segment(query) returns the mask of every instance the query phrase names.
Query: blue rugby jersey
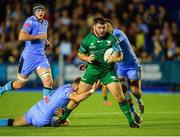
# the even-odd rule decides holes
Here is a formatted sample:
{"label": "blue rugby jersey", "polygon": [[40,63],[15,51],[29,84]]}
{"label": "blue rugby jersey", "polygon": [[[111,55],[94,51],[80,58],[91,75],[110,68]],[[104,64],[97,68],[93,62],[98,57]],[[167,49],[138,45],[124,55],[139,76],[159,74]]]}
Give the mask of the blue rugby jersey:
{"label": "blue rugby jersey", "polygon": [[40,127],[45,125],[50,124],[52,118],[56,109],[59,107],[64,108],[67,104],[69,101],[69,96],[73,91],[73,90],[70,84],[65,84],[67,85],[62,86],[57,89],[53,91],[52,92],[51,94],[47,96],[49,98],[49,102],[48,103],[43,99],[42,99],[30,108],[28,112],[26,114],[26,120],[29,124],[30,123],[35,126]]}
{"label": "blue rugby jersey", "polygon": [[138,59],[135,54],[127,37],[123,32],[124,31],[122,31],[118,29],[114,29],[113,31],[113,35],[117,37],[118,38],[120,42],[120,46],[122,50],[123,54],[123,60],[117,63],[117,65],[126,66],[137,64],[138,64]]}
{"label": "blue rugby jersey", "polygon": [[[38,35],[42,33],[43,33],[47,34],[48,22],[49,21],[45,20],[40,21],[34,16],[32,16],[28,18],[24,23],[22,29],[28,33],[28,34],[33,35]],[[36,54],[45,54],[44,48],[45,46],[45,42],[46,44],[45,40],[44,40],[36,39],[38,40],[26,41],[25,42],[25,47],[23,51],[24,52]]]}

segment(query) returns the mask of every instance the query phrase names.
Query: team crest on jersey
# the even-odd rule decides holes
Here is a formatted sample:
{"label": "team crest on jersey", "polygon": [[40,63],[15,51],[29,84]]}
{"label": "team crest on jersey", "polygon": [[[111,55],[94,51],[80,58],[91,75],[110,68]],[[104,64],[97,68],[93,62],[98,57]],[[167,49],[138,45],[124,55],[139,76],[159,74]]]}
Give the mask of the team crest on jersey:
{"label": "team crest on jersey", "polygon": [[26,22],[28,23],[25,23],[25,27],[28,28],[30,27],[30,23]]}
{"label": "team crest on jersey", "polygon": [[91,46],[95,45],[93,44],[95,43],[90,43]]}

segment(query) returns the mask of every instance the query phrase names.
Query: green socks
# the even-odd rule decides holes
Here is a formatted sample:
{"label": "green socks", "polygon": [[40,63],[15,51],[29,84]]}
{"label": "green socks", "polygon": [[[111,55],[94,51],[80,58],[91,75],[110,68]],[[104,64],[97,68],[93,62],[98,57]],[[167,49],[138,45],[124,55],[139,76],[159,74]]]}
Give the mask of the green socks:
{"label": "green socks", "polygon": [[119,105],[124,114],[125,114],[126,118],[127,119],[129,124],[133,121],[132,114],[131,116],[130,108],[126,101],[122,101],[124,102],[119,103]]}
{"label": "green socks", "polygon": [[62,121],[66,120],[67,118],[70,114],[72,110],[73,109],[64,108],[64,110],[63,114],[61,118]]}

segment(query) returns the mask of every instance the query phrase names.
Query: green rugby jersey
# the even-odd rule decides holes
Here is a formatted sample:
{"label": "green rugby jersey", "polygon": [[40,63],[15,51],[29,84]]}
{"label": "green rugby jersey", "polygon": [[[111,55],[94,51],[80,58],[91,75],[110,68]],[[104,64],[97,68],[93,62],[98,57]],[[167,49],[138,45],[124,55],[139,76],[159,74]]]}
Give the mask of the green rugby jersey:
{"label": "green rugby jersey", "polygon": [[110,68],[114,66],[114,64],[110,64],[105,62],[104,59],[104,54],[107,49],[112,47],[116,46],[117,40],[112,34],[108,33],[107,32],[105,36],[101,38],[96,36],[94,33],[90,32],[82,41],[80,45],[79,52],[81,53],[90,56],[88,55],[94,54],[95,56],[95,58],[92,64],[92,65],[97,67],[101,67],[105,69]]}

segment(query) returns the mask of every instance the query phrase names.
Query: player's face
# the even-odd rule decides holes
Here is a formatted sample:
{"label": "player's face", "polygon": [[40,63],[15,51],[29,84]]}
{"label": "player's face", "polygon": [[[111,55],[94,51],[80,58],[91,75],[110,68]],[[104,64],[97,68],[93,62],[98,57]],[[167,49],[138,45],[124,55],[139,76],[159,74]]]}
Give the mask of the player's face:
{"label": "player's face", "polygon": [[93,28],[95,35],[99,37],[103,37],[106,33],[106,24],[97,24],[93,26]]}
{"label": "player's face", "polygon": [[44,18],[45,14],[45,10],[43,9],[38,9],[35,11],[35,15],[39,20],[40,18],[40,20]]}
{"label": "player's face", "polygon": [[108,32],[112,34],[113,30],[113,29],[112,25],[108,22],[106,23],[107,31]]}

